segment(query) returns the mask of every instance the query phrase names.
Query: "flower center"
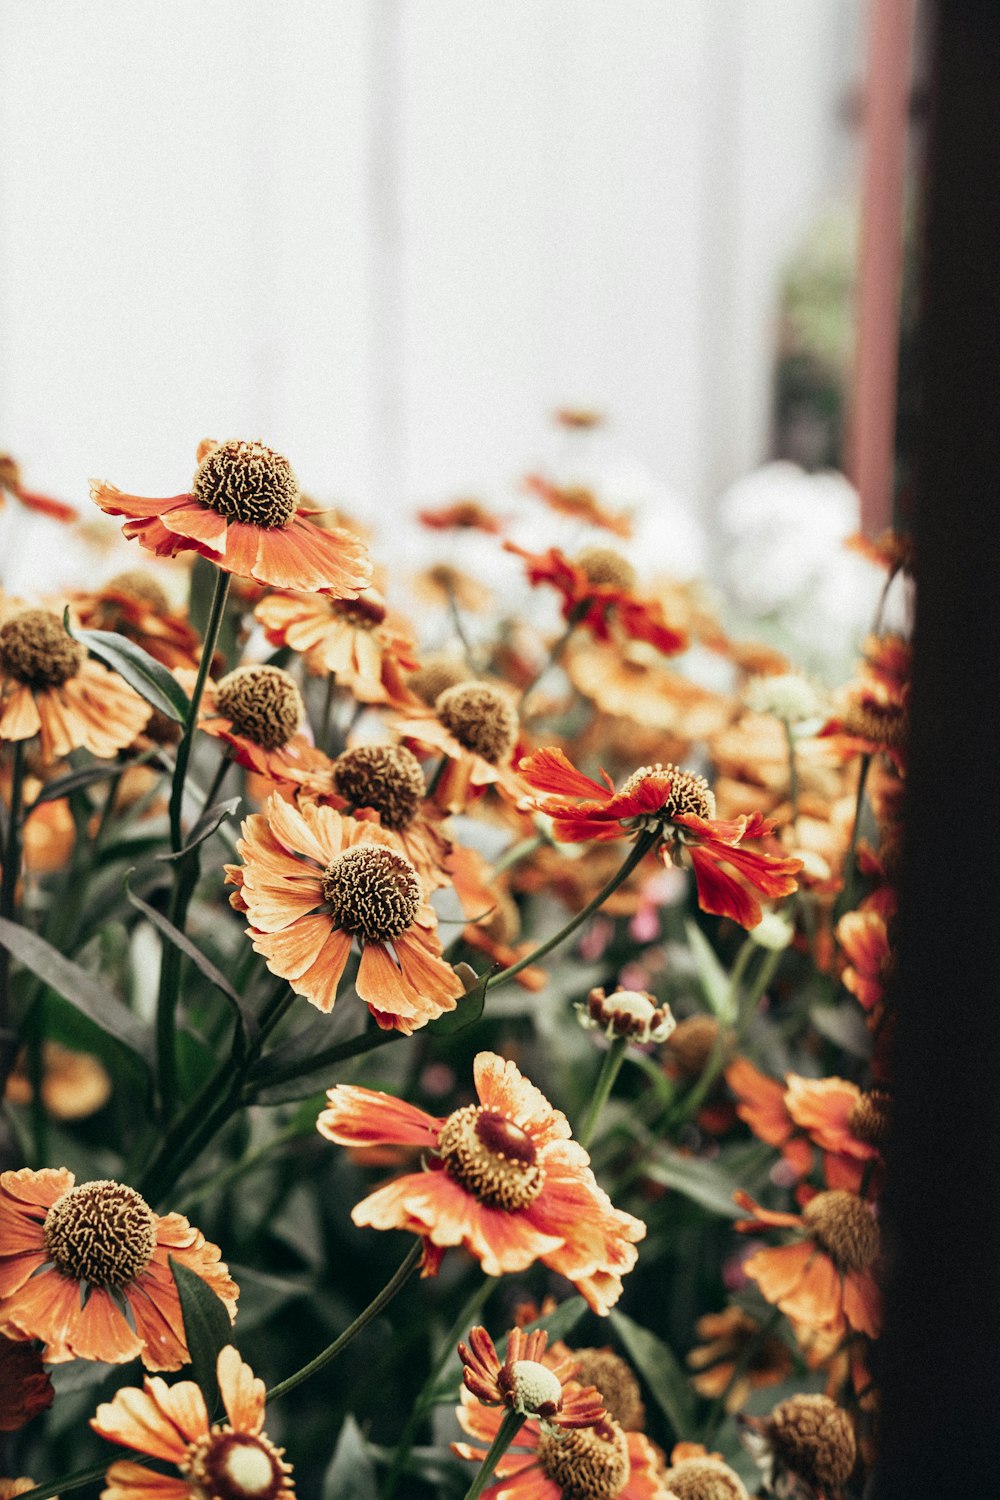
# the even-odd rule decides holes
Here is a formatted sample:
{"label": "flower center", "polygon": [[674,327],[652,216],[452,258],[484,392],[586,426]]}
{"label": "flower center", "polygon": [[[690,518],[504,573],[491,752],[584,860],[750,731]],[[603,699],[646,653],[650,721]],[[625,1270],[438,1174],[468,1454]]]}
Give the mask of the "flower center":
{"label": "flower center", "polygon": [[670,791],[661,809],[655,816],[660,820],[669,821],[679,814],[693,814],[704,819],[714,818],[716,809],[715,798],[706,779],[698,774],[685,771],[670,763],[664,765],[658,762],[653,765],[640,768],[629,777],[621,788],[621,795],[629,795],[635,792],[647,778],[653,775],[668,775],[672,778]]}
{"label": "flower center", "polygon": [[897,751],[905,749],[908,737],[908,715],[901,705],[866,694],[851,703],[843,718],[844,729],[847,733]]}
{"label": "flower center", "polygon": [[334,789],[352,805],[375,809],[379,814],[383,826],[393,830],[404,830],[413,821],[426,790],[424,776],[417,758],[404,746],[380,744],[364,744],[345,751],[335,761],[332,776]]}
{"label": "flower center", "polygon": [[767,1422],[768,1435],[784,1466],[802,1479],[813,1489],[838,1490],[849,1480],[856,1458],[856,1442],[850,1415],[825,1395],[799,1395],[784,1401],[775,1408]]}
{"label": "flower center", "polygon": [[349,600],[330,600],[331,613],[357,628],[373,630],[385,620],[387,611],[384,600],[376,588],[368,587],[359,597]]}
{"label": "flower center", "polygon": [[462,747],[494,765],[505,759],[514,747],[518,731],[518,718],[515,708],[503,693],[487,684],[479,682],[466,682],[447,689],[440,694],[435,703],[435,710],[440,721]]}
{"label": "flower center", "polygon": [[468,681],[468,673],[463,664],[440,652],[428,657],[421,666],[409,677],[407,685],[414,694],[429,706],[433,706],[438,697],[447,689]]}
{"label": "flower center", "polygon": [[829,1256],[841,1274],[867,1270],[877,1258],[880,1246],[878,1226],[870,1211],[861,1199],[844,1190],[833,1190],[819,1193],[803,1208],[802,1217],[815,1241]]}
{"label": "flower center", "polygon": [[627,593],[634,589],[636,582],[636,573],[630,562],[615,549],[595,546],[581,550],[572,561],[583,572],[589,582],[598,586],[609,586]]}
{"label": "flower center", "polygon": [[149,1266],[157,1241],[156,1218],[144,1199],[134,1189],[111,1180],[97,1180],[74,1187],[63,1194],[48,1210],[43,1227],[46,1249],[57,1270],[66,1276],[101,1287],[122,1286],[138,1277]]}
{"label": "flower center", "polygon": [[737,1474],[723,1462],[708,1457],[684,1460],[667,1470],[664,1479],[668,1492],[679,1500],[749,1500],[748,1492]]}
{"label": "flower center", "polygon": [[32,608],[23,611],[0,627],[0,667],[16,680],[35,689],[59,687],[77,673],[85,657],[84,648],[69,636],[58,617],[47,610]]}
{"label": "flower center", "polygon": [[272,665],[248,665],[235,668],[220,680],[217,687],[216,702],[218,711],[230,720],[237,733],[268,750],[275,750],[286,745],[298,731],[305,717],[305,708],[297,685],[287,672]]}
{"label": "flower center", "polygon": [[653,997],[648,993],[620,989],[607,996],[602,988],[595,988],[587,996],[587,1012],[592,1024],[608,1028],[616,1035],[633,1037],[643,1043],[665,1041],[677,1027],[669,1006],[658,1007]]}
{"label": "flower center", "polygon": [[861,1094],[853,1106],[848,1118],[849,1129],[857,1140],[876,1148],[883,1147],[887,1138],[889,1125],[890,1095],[884,1091],[875,1089]]}
{"label": "flower center", "polygon": [[569,1431],[557,1437],[543,1432],[539,1439],[537,1452],[547,1477],[562,1487],[564,1500],[614,1500],[624,1489],[630,1476],[630,1465],[625,1434],[616,1424],[609,1423],[602,1430],[584,1429]]}
{"label": "flower center", "polygon": [[573,1378],[583,1386],[592,1385],[598,1390],[608,1415],[625,1430],[641,1430],[645,1420],[645,1411],[638,1382],[627,1362],[609,1349],[585,1348],[572,1351],[578,1369]]}
{"label": "flower center", "polygon": [[333,859],[323,874],[323,892],[334,926],[348,933],[378,942],[397,938],[411,925],[422,903],[422,890],[414,865],[403,855],[378,844],[362,844],[348,848]]}
{"label": "flower center", "polygon": [[166,613],[169,609],[169,599],[158,581],[142,569],[124,571],[110,579],[105,586],[108,590],[113,590],[145,605],[158,614]]}
{"label": "flower center", "polygon": [[278,1497],[295,1493],[290,1479],[291,1467],[283,1461],[284,1450],[275,1447],[265,1436],[234,1432],[227,1428],[213,1428],[211,1432],[190,1445],[181,1467],[186,1476],[195,1481],[206,1500],[274,1500]]}
{"label": "flower center", "polygon": [[508,1376],[502,1368],[499,1383],[509,1397],[513,1409],[523,1415],[535,1415],[550,1418],[560,1410],[562,1403],[562,1384],[553,1371],[540,1362],[528,1360],[514,1362]]}
{"label": "flower center", "polygon": [[262,443],[254,441],[230,440],[211,449],[201,461],[194,477],[193,491],[201,502],[231,520],[271,528],[284,526],[294,514],[299,494],[298,481],[287,459]]}
{"label": "flower center", "polygon": [[441,1129],[438,1142],[438,1154],[449,1174],[483,1203],[509,1211],[517,1211],[529,1205],[541,1192],[544,1180],[543,1171],[537,1163],[535,1144],[528,1133],[504,1115],[469,1104],[450,1115]]}

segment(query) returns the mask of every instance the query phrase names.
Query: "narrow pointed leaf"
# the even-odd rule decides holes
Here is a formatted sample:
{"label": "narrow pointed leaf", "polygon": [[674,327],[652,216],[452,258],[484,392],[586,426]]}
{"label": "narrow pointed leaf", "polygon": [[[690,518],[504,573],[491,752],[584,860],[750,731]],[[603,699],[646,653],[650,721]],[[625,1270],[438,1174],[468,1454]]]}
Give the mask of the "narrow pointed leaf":
{"label": "narrow pointed leaf", "polygon": [[348,1414],[341,1429],[334,1454],[323,1480],[322,1500],[377,1500],[376,1472],[362,1434],[353,1416]]}
{"label": "narrow pointed leaf", "polygon": [[669,1421],[677,1439],[683,1439],[692,1429],[694,1410],[694,1397],[686,1372],[670,1348],[653,1334],[620,1312],[611,1311],[610,1321],[630,1360],[645,1382],[651,1394]]}
{"label": "narrow pointed leaf", "polygon": [[233,815],[242,803],[242,796],[237,795],[204,810],[192,828],[183,848],[175,853],[164,853],[157,857],[164,862],[176,862],[184,858],[216,832],[227,818]]}
{"label": "narrow pointed leaf", "polygon": [[67,612],[63,619],[68,632],[93,655],[116,672],[146,700],[172,720],[185,724],[190,710],[190,700],[169,670],[133,641],[118,633],[99,630],[71,629]]}
{"label": "narrow pointed leaf", "polygon": [[454,1010],[444,1013],[428,1025],[428,1032],[438,1035],[451,1035],[462,1031],[474,1024],[481,1018],[485,1004],[489,974],[477,977],[469,965],[460,965],[457,971],[460,978],[467,979],[459,970],[467,969],[471,986],[457,1002]]}
{"label": "narrow pointed leaf", "polygon": [[214,1413],[219,1405],[219,1392],[216,1369],[219,1350],[232,1341],[232,1325],[225,1305],[204,1280],[170,1255],[168,1261],[179,1296],[192,1374],[204,1396],[209,1413]]}
{"label": "narrow pointed leaf", "polygon": [[730,1219],[738,1217],[740,1211],[733,1202],[732,1194],[741,1184],[731,1177],[720,1163],[693,1156],[684,1155],[665,1146],[660,1146],[648,1159],[644,1168],[645,1174],[654,1181],[677,1191],[714,1215]]}
{"label": "narrow pointed leaf", "polygon": [[693,921],[687,920],[685,926],[688,943],[705,999],[716,1018],[725,1023],[731,1023],[735,1018],[735,1004],[729,977],[700,928]]}

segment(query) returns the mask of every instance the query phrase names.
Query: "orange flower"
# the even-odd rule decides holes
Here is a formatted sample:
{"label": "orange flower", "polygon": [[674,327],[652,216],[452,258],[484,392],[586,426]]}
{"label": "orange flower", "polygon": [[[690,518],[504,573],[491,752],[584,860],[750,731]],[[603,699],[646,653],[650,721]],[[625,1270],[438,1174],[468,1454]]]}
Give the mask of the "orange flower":
{"label": "orange flower", "polygon": [[603,507],[591,490],[577,486],[559,486],[538,475],[525,476],[524,486],[527,491],[543,501],[557,513],[604,528],[625,539],[632,535],[632,521],[626,513],[614,513]]}
{"label": "orange flower", "polygon": [[160,557],[193,550],[209,558],[220,570],[276,587],[307,591],[326,590],[338,597],[355,597],[370,583],[370,566],[363,543],[349,531],[317,527],[298,507],[301,491],[289,461],[261,442],[231,440],[220,444],[205,440],[198,448],[198,464],[191,491],[166,498],[148,498],[127,494],[104,482],[91,481],[91,496],[105,513],[128,517],[122,532]]}
{"label": "orange flower", "polygon": [[732,720],[733,702],[665,668],[658,652],[644,642],[626,641],[616,652],[609,652],[594,642],[584,641],[570,649],[565,660],[567,674],[578,691],[597,705],[604,713],[628,722],[626,737],[634,744],[637,724],[650,740],[657,740],[656,753],[662,754],[663,735],[675,736],[678,749],[667,749],[668,755],[685,753],[693,741],[712,738]]}
{"label": "orange flower", "polygon": [[528,580],[533,584],[547,583],[556,588],[563,597],[562,613],[567,622],[587,626],[599,641],[612,640],[612,623],[616,623],[627,638],[646,642],[668,655],[685,649],[688,643],[686,634],[668,624],[659,601],[639,599],[634,593],[635,573],[629,562],[612,549],[599,547],[585,548],[572,562],[556,547],[537,555],[511,542],[505,542],[505,548],[526,560]]}
{"label": "orange flower", "polygon": [[347,601],[327,595],[270,594],[254,610],[270,643],[304,653],[308,671],[315,675],[333,673],[359,702],[411,705],[415,700],[405,683],[404,674],[418,668],[412,636],[403,621],[389,613],[378,590],[369,587],[356,598]]}
{"label": "orange flower", "polygon": [[895,960],[889,937],[888,923],[891,918],[894,901],[890,892],[888,898],[864,903],[860,909],[845,914],[836,925],[836,937],[848,962],[841,975],[842,982],[868,1012],[876,1011],[885,997],[887,986],[894,972]]}
{"label": "orange flower", "polygon": [[[520,772],[530,786],[552,795],[534,800],[534,807],[553,819],[555,837],[563,841],[609,840],[653,829],[659,833],[658,854],[667,867],[689,859],[695,874],[699,904],[707,912],[728,916],[748,928],[760,923],[761,906],[745,887],[750,885],[770,898],[785,896],[796,890],[795,876],[802,867],[801,860],[744,849],[743,842],[772,834],[774,826],[755,812],[732,820],[715,819],[713,797],[704,778],[669,765],[644,767],[633,773],[618,793],[603,771],[604,785],[595,782],[575,769],[561,750],[549,747],[520,762]],[[725,864],[737,871],[739,880],[722,868]]]}
{"label": "orange flower", "polygon": [[428,1170],[405,1175],[384,1185],[356,1206],[351,1217],[358,1226],[405,1229],[424,1238],[424,1275],[436,1275],[445,1247],[463,1244],[480,1260],[487,1276],[525,1270],[538,1259],[574,1284],[594,1311],[605,1314],[621,1295],[622,1277],[636,1262],[635,1244],[646,1235],[642,1222],[614,1208],[594,1178],[586,1151],[571,1139],[569,1123],[519,1071],[514,1063],[484,1051],[475,1058],[474,1075],[479,1104],[466,1105],[445,1118],[434,1118],[394,1097],[357,1086],[338,1085],[328,1092],[329,1108],[320,1115],[317,1128],[331,1141],[350,1146],[396,1143],[422,1146],[429,1154]]}
{"label": "orange flower", "polygon": [[867,1166],[878,1161],[887,1128],[888,1098],[880,1091],[864,1093],[850,1081],[835,1077],[815,1079],[789,1074],[786,1079],[785,1103],[791,1117],[824,1152],[824,1173],[828,1186],[858,1192]]}
{"label": "orange flower", "polygon": [[130,570],[117,575],[97,591],[76,596],[73,606],[83,628],[111,631],[121,634],[134,641],[169,669],[182,668],[196,669],[200,655],[200,642],[197,633],[184,619],[170,611],[168,598],[157,579],[142,570]]}
{"label": "orange flower", "polygon": [[0,1478],[0,1500],[15,1500],[15,1497],[25,1494],[37,1487],[35,1481],[28,1477],[23,1476],[15,1479]]}
{"label": "orange flower", "polygon": [[263,1431],[265,1387],[232,1345],[219,1351],[217,1362],[218,1383],[228,1422],[211,1426],[202,1391],[193,1381],[181,1381],[169,1386],[160,1378],[145,1378],[143,1391],[131,1387],[119,1390],[111,1402],[100,1405],[90,1424],[101,1437],[176,1466],[180,1478],[168,1477],[132,1461],[118,1461],[109,1468],[102,1500],[233,1500],[276,1500],[294,1494],[290,1465],[284,1461],[284,1450],[275,1446]]}
{"label": "orange flower", "polygon": [[441,774],[435,777],[433,797],[440,807],[453,812],[461,812],[470,798],[493,784],[515,803],[523,798],[526,789],[511,765],[512,754],[517,747],[519,730],[517,710],[506,692],[482,681],[465,681],[442,691],[436,700],[434,712],[415,713],[392,724],[396,735],[437,752],[446,759]]}
{"label": "orange flower", "polygon": [[754,1217],[736,1222],[735,1228],[749,1233],[766,1227],[793,1228],[801,1236],[793,1243],[757,1251],[744,1262],[743,1269],[757,1283],[764,1297],[795,1322],[832,1338],[841,1336],[850,1328],[876,1338],[881,1326],[881,1296],[873,1273],[880,1256],[879,1228],[868,1206],[857,1195],[840,1189],[820,1192],[810,1199],[800,1215],[765,1210],[743,1191],[734,1193],[735,1201]]}
{"label": "orange flower", "polygon": [[796,1121],[789,1112],[783,1084],[764,1075],[746,1057],[739,1057],[730,1064],[725,1074],[727,1084],[737,1098],[736,1112],[760,1140],[779,1149],[783,1157],[799,1178],[808,1175],[813,1163],[813,1151],[808,1141],[803,1137]]}
{"label": "orange flower", "polygon": [[884,754],[901,773],[905,769],[906,753],[909,734],[908,688],[890,684],[886,679],[872,675],[854,685],[846,694],[842,711],[829,720],[819,732],[818,737],[838,759],[847,760],[857,755],[879,756]]}
{"label": "orange flower", "polygon": [[[66,1169],[22,1170],[0,1174],[0,1331],[15,1339],[38,1339],[46,1343],[41,1355],[49,1364],[82,1358],[122,1364],[140,1355],[148,1369],[177,1370],[188,1358],[179,1298],[168,1263],[170,1256],[202,1278],[225,1303],[233,1319],[238,1291],[216,1248],[180,1214],[156,1215],[133,1188],[106,1179],[75,1185],[74,1174]],[[134,1330],[121,1312],[122,1301],[131,1315]],[[81,1307],[83,1289],[89,1292]]]}
{"label": "orange flower", "polygon": [[19,467],[11,455],[0,452],[0,504],[3,504],[4,495],[8,494],[30,509],[65,523],[76,521],[78,517],[76,509],[62,502],[26,489],[21,483]]}
{"label": "orange flower", "polygon": [[607,1416],[599,1393],[592,1385],[584,1386],[575,1380],[576,1366],[571,1353],[559,1359],[545,1358],[548,1334],[540,1329],[526,1334],[517,1326],[509,1332],[505,1360],[501,1363],[492,1340],[484,1327],[476,1326],[470,1332],[469,1345],[459,1342],[458,1353],[463,1365],[463,1381],[467,1390],[484,1405],[502,1405],[525,1416],[542,1418],[542,1425],[566,1431],[587,1428],[607,1428]]}
{"label": "orange flower", "polygon": [[[289,673],[268,664],[250,664],[235,668],[216,683],[205,683],[198,728],[228,744],[237,763],[275,786],[282,796],[291,796],[295,789],[320,785],[329,777],[331,762],[300,730],[307,716],[299,688]],[[185,686],[187,674],[178,674]]]}
{"label": "orange flower", "polygon": [[464,499],[433,509],[424,509],[417,512],[417,518],[424,527],[435,530],[476,530],[489,534],[499,534],[503,528],[503,522],[475,499]]}
{"label": "orange flower", "polygon": [[151,717],[151,707],[128,685],[101,664],[88,658],[82,645],[65,631],[59,618],[48,610],[22,607],[6,600],[0,611],[0,741],[21,741],[40,734],[42,760],[47,763],[82,747],[103,759],[130,745]]}
{"label": "orange flower", "polygon": [[[112,1088],[111,1080],[102,1063],[94,1056],[68,1049],[53,1041],[45,1040],[42,1049],[42,1065],[41,1098],[47,1113],[59,1120],[73,1120],[85,1118],[103,1107],[111,1096]],[[12,1103],[23,1105],[29,1103],[33,1096],[33,1086],[26,1068],[27,1054],[21,1054],[8,1081],[8,1097]]]}
{"label": "orange flower", "polygon": [[270,972],[287,979],[292,988],[325,1013],[332,1009],[355,937],[361,945],[361,963],[354,986],[380,1027],[409,1033],[453,1007],[464,988],[442,957],[435,914],[427,902],[415,867],[402,851],[398,837],[374,824],[342,816],[330,807],[305,804],[300,810],[272,795],[261,814],[253,815],[243,823],[243,838],[237,846],[245,865],[226,867],[227,881],[239,887],[230,899],[236,909],[248,913],[254,949],[265,956]]}
{"label": "orange flower", "polygon": [[728,1391],[725,1402],[726,1410],[732,1412],[743,1407],[752,1389],[779,1384],[791,1374],[793,1363],[791,1349],[776,1333],[761,1339],[761,1325],[740,1307],[732,1305],[721,1312],[702,1315],[695,1325],[698,1338],[709,1341],[694,1348],[687,1354],[687,1364],[699,1373],[692,1377],[692,1385],[699,1395],[715,1400]]}
{"label": "orange flower", "polygon": [[[522,1425],[512,1445],[496,1464],[496,1479],[482,1491],[482,1500],[573,1500],[584,1495],[600,1500],[663,1500],[662,1460],[651,1442],[640,1432],[626,1432],[611,1420],[604,1427],[554,1434],[544,1431],[544,1423],[530,1419]],[[463,1389],[456,1414],[461,1427],[477,1444],[453,1443],[454,1453],[481,1464],[499,1431],[503,1416],[501,1409],[479,1406],[473,1396]]]}

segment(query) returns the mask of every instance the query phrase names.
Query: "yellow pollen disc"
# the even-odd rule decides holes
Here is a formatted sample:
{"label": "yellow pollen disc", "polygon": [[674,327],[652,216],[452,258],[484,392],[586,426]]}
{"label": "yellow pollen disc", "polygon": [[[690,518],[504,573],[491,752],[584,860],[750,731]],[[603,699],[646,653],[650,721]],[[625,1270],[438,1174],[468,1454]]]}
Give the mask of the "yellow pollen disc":
{"label": "yellow pollen disc", "polygon": [[527,1207],[541,1192],[544,1180],[543,1172],[536,1160],[536,1148],[529,1134],[504,1115],[469,1104],[450,1115],[440,1131],[437,1152],[449,1174],[484,1204],[513,1212]]}
{"label": "yellow pollen disc", "polygon": [[122,1286],[132,1281],[146,1269],[150,1262],[157,1243],[157,1221],[147,1203],[134,1189],[111,1180],[95,1180],[67,1190],[48,1210],[43,1226],[46,1249],[57,1270],[66,1276],[100,1287]]}
{"label": "yellow pollen disc", "polygon": [[872,1214],[861,1199],[843,1189],[820,1192],[806,1204],[802,1212],[803,1220],[816,1242],[828,1255],[842,1273],[868,1270],[879,1255],[880,1239],[878,1226]]}
{"label": "yellow pollen disc", "polygon": [[23,684],[41,690],[60,686],[76,674],[85,658],[84,648],[69,636],[58,617],[50,611],[41,609],[27,609],[7,621],[0,629],[0,666],[7,674]]}
{"label": "yellow pollen disc", "polygon": [[600,586],[609,586],[627,593],[635,588],[636,574],[631,563],[615,549],[593,546],[581,550],[572,561],[580,569],[591,583]]}
{"label": "yellow pollen disc", "polygon": [[907,711],[899,704],[882,702],[873,698],[865,698],[850,705],[843,718],[844,729],[847,733],[896,750],[903,750],[907,744],[909,727]]}
{"label": "yellow pollen disc", "polygon": [[888,1137],[890,1104],[890,1095],[883,1090],[872,1090],[860,1095],[852,1108],[848,1118],[849,1129],[856,1139],[878,1149],[884,1146]]}
{"label": "yellow pollen disc", "polygon": [[330,600],[329,603],[332,614],[359,629],[373,630],[384,621],[387,613],[385,603],[377,589],[369,587],[356,598],[349,600]]}
{"label": "yellow pollen disc", "polygon": [[230,719],[236,732],[265,749],[274,750],[286,745],[298,731],[305,718],[304,704],[297,685],[288,673],[275,665],[251,665],[239,666],[219,680],[216,695],[216,705],[219,713]]}
{"label": "yellow pollen disc", "polygon": [[374,941],[387,941],[398,937],[412,924],[422,903],[422,889],[415,867],[405,856],[380,844],[371,843],[352,846],[335,857],[323,874],[323,892],[335,928]]}
{"label": "yellow pollen disc", "polygon": [[262,443],[253,441],[231,440],[212,448],[201,461],[193,480],[193,491],[201,502],[231,520],[268,528],[284,526],[294,514],[299,494],[298,481],[287,459]]}
{"label": "yellow pollen disc", "polygon": [[716,809],[715,798],[706,779],[695,773],[684,771],[671,763],[663,764],[658,762],[651,766],[644,766],[632,774],[621,787],[621,795],[633,794],[641,784],[652,775],[666,775],[671,777],[671,789],[662,807],[654,816],[668,822],[678,814],[693,814],[704,819],[714,818]]}
{"label": "yellow pollen disc", "polygon": [[332,778],[335,791],[355,807],[371,808],[378,812],[383,826],[398,831],[408,827],[415,816],[426,791],[425,779],[419,761],[404,745],[364,744],[343,752],[334,763]]}
{"label": "yellow pollen disc", "polygon": [[169,600],[159,581],[143,570],[135,569],[125,571],[111,578],[104,587],[125,595],[146,605],[159,615],[169,611]]}
{"label": "yellow pollen disc", "polygon": [[468,681],[442,691],[435,704],[435,710],[440,721],[462,747],[494,765],[508,757],[516,742],[519,724],[517,712],[505,693],[485,683]]}
{"label": "yellow pollen disc", "polygon": [[625,1433],[614,1423],[608,1423],[604,1435],[593,1429],[571,1430],[557,1436],[542,1433],[539,1439],[537,1451],[543,1469],[548,1478],[562,1487],[563,1495],[575,1500],[615,1500],[626,1486],[630,1476],[630,1464]]}

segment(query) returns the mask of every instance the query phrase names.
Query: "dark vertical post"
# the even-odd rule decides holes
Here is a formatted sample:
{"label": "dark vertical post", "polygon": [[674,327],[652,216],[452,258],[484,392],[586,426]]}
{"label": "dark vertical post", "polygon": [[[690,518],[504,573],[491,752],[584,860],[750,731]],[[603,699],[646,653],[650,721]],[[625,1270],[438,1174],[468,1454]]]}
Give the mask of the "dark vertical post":
{"label": "dark vertical post", "polygon": [[900,946],[895,1118],[885,1209],[889,1262],[886,1332],[881,1350],[883,1397],[882,1460],[875,1492],[879,1500],[939,1500],[1000,1494],[1000,1039],[1000,600],[1000,6],[995,0],[942,0],[936,5],[924,254],[922,419],[914,521],[918,578],[907,833]]}

